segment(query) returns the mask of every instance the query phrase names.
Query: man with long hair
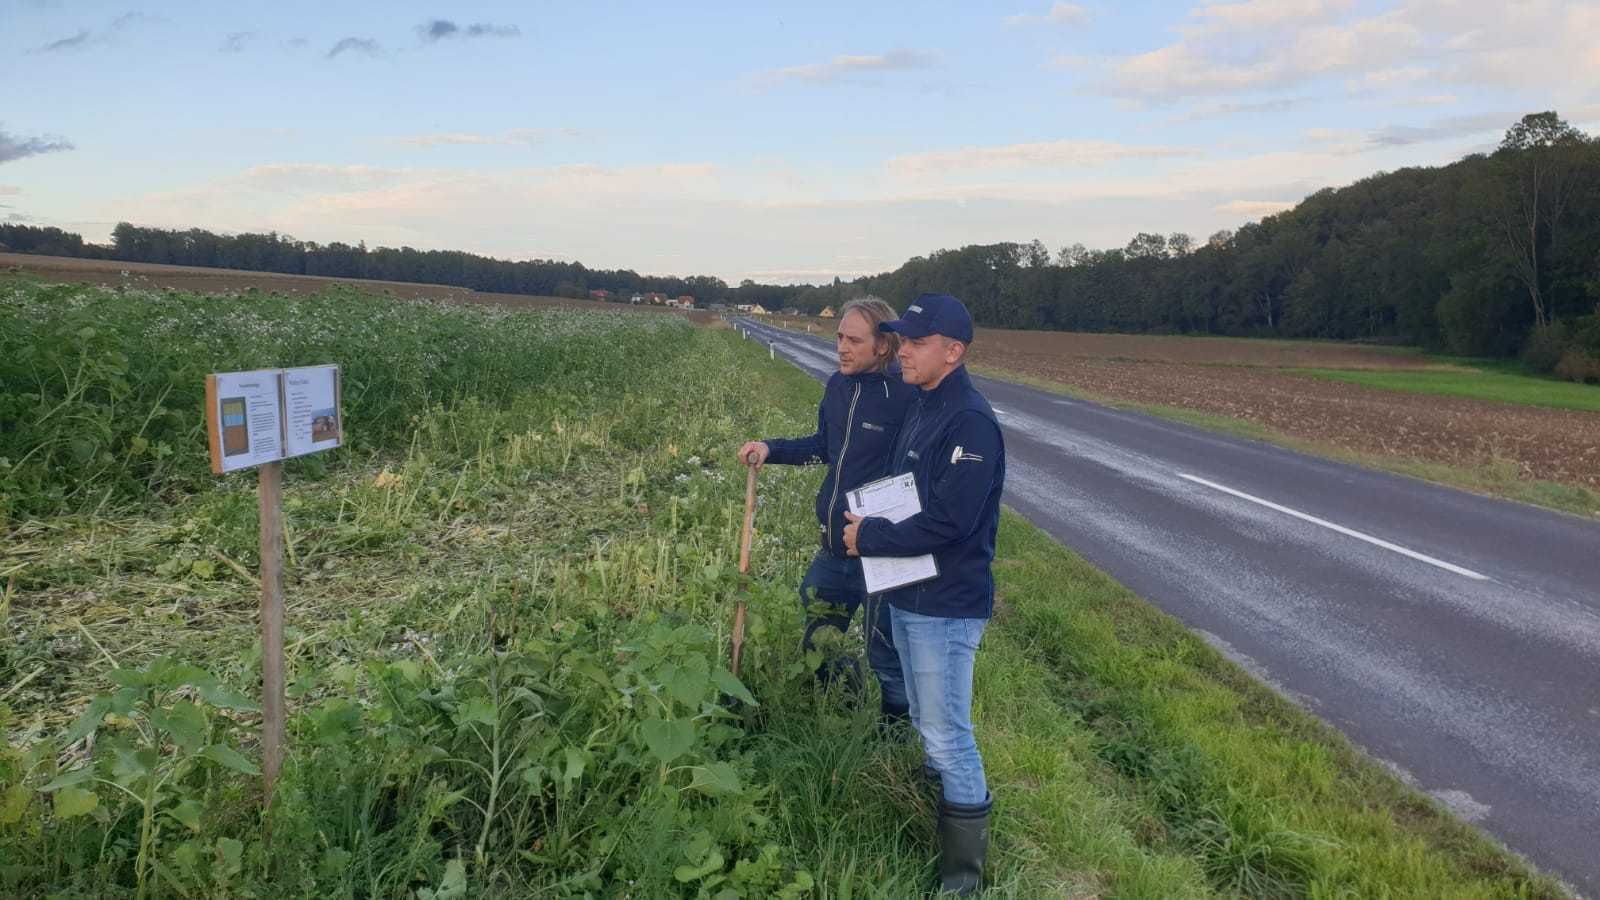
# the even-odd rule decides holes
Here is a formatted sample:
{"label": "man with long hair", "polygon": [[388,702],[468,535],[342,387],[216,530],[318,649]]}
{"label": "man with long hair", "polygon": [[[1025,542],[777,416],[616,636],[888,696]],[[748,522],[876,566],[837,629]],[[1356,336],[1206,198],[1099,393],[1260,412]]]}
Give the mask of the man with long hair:
{"label": "man with long hair", "polygon": [[[881,688],[880,726],[886,731],[910,719],[901,662],[894,648],[887,604],[867,595],[860,560],[849,555],[843,538],[848,491],[887,475],[891,453],[908,406],[918,391],[900,379],[897,361],[898,336],[878,330],[880,324],[896,319],[896,312],[884,301],[868,297],[846,303],[837,318],[836,346],[839,368],[828,380],[818,411],[816,432],[805,437],[746,442],[739,451],[740,461],[759,466],[767,462],[790,465],[826,464],[828,468],[816,500],[820,546],[800,587],[800,599],[808,620],[801,644],[807,652],[816,649],[818,632],[829,628],[845,634],[856,609],[865,605],[864,623],[868,660]],[[848,679],[857,671],[853,663],[841,670],[836,661],[825,660],[816,675],[824,684],[842,674]]]}

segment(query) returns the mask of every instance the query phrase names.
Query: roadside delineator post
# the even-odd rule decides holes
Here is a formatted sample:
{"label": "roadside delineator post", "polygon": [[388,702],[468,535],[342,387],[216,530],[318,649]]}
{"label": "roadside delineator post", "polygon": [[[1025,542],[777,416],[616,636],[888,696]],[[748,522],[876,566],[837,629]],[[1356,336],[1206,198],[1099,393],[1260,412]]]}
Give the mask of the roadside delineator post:
{"label": "roadside delineator post", "polygon": [[282,459],[333,449],[343,444],[340,369],[335,365],[286,369],[273,369],[207,375],[205,384],[208,439],[212,471],[217,475],[254,467],[258,470],[262,661],[262,749],[263,805],[270,805],[284,754],[286,715],[283,635],[284,627],[282,477]]}

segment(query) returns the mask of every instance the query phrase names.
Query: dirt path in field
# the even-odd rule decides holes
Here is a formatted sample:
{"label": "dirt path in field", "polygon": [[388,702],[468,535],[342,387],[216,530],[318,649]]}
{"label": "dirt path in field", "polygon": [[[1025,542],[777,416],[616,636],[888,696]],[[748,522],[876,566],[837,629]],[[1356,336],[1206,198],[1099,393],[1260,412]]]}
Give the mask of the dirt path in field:
{"label": "dirt path in field", "polygon": [[1113,401],[1164,405],[1247,420],[1298,438],[1352,450],[1471,467],[1502,461],[1514,462],[1522,477],[1600,488],[1600,414],[1389,391],[1293,374],[1270,368],[1070,357],[1057,352],[1030,352],[1011,346],[984,346],[981,340],[972,347],[973,364],[1058,382]]}

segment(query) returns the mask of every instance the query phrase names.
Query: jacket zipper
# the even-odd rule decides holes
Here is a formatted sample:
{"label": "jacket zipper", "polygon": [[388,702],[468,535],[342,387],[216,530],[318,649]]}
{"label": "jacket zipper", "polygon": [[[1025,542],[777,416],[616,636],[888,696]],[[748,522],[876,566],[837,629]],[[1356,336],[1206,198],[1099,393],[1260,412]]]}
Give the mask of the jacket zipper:
{"label": "jacket zipper", "polygon": [[838,459],[835,464],[834,473],[834,484],[827,511],[827,534],[829,551],[833,550],[831,529],[833,509],[837,501],[840,479],[853,427],[853,418],[861,390],[861,385],[858,381],[855,387],[850,406],[847,414],[846,431]]}

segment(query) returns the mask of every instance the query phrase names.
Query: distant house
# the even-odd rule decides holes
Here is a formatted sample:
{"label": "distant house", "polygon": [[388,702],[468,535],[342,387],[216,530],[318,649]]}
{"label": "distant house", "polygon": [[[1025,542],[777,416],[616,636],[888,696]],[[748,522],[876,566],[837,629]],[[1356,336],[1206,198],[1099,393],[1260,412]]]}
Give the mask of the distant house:
{"label": "distant house", "polygon": [[737,304],[734,308],[738,311],[747,313],[751,312],[754,304],[744,303],[742,304]]}
{"label": "distant house", "polygon": [[637,293],[632,295],[630,300],[631,304],[640,304],[645,301],[643,295]]}
{"label": "distant house", "polygon": [[606,301],[610,300],[612,295],[609,291],[602,289],[589,290],[589,298],[600,301]]}
{"label": "distant house", "polygon": [[677,304],[679,308],[686,309],[694,309],[695,298],[690,295],[680,295],[677,299]]}
{"label": "distant house", "polygon": [[667,302],[667,298],[665,294],[657,292],[649,292],[644,295],[645,302],[654,305],[663,305]]}
{"label": "distant house", "polygon": [[822,318],[832,318],[835,316],[835,312],[832,306],[826,306],[818,315]]}
{"label": "distant house", "polygon": [[760,303],[750,305],[749,313],[756,315],[766,315],[771,314]]}

